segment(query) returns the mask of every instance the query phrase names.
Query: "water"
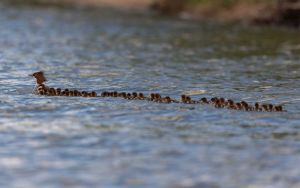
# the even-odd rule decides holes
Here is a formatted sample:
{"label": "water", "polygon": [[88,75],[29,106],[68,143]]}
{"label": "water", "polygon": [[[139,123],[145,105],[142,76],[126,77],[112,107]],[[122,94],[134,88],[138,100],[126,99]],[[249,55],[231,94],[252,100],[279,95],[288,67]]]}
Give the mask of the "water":
{"label": "water", "polygon": [[[166,187],[205,187],[209,188],[226,187],[300,187],[300,164],[299,78],[300,36],[298,31],[281,28],[226,25],[175,20],[168,18],[162,18],[149,14],[139,14],[109,10],[79,10],[24,6],[1,6],[0,15],[0,103],[0,187]],[[158,92],[175,98],[186,92],[198,94],[192,98],[199,98],[203,96],[223,96],[236,100],[259,101],[285,105],[286,113],[251,113],[219,109],[208,106],[175,104],[158,104],[145,101],[129,101],[112,98],[74,98],[35,96],[31,94],[34,81],[27,75],[38,70],[45,71],[50,86],[95,90],[99,93],[104,90],[151,92]]]}

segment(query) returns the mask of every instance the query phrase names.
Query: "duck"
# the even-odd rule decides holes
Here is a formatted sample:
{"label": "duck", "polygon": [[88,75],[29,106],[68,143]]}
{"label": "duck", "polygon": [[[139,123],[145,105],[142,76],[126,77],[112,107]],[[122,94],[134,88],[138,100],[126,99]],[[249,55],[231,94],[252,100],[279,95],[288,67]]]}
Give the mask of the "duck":
{"label": "duck", "polygon": [[88,93],[86,91],[82,91],[81,94],[83,97],[88,97]]}
{"label": "duck", "polygon": [[130,100],[132,99],[131,93],[127,93],[126,98]]}
{"label": "duck", "polygon": [[275,107],[271,104],[268,104],[268,108],[271,113],[273,111],[273,107]]}
{"label": "duck", "polygon": [[216,99],[215,103],[215,107],[218,108],[222,108],[222,105],[220,99]]}
{"label": "duck", "polygon": [[220,100],[220,104],[223,106],[225,106],[225,102],[226,104],[225,99],[226,98],[221,97]]}
{"label": "duck", "polygon": [[170,97],[168,96],[167,96],[161,99],[162,104],[163,103],[171,103],[172,101]]}
{"label": "duck", "polygon": [[112,93],[113,98],[114,97],[118,97],[118,93],[119,92],[115,91],[113,92]]}
{"label": "duck", "polygon": [[60,96],[61,94],[61,88],[57,88],[56,91],[57,96]]}
{"label": "duck", "polygon": [[268,105],[267,104],[263,104],[262,107],[263,111],[268,111]]}
{"label": "duck", "polygon": [[133,99],[137,99],[138,98],[138,94],[135,92],[133,92],[132,95]]}
{"label": "duck", "polygon": [[186,102],[184,103],[192,104],[193,102],[190,96],[186,96],[185,100]]}
{"label": "duck", "polygon": [[143,93],[139,93],[138,96],[138,97],[140,100],[144,100],[145,98],[144,94]]}
{"label": "duck", "polygon": [[201,102],[206,104],[210,104],[209,103],[206,97],[204,97],[200,99]]}
{"label": "duck", "polygon": [[49,95],[52,96],[56,96],[56,90],[54,88],[50,88],[49,91]]}
{"label": "duck", "polygon": [[279,105],[277,106],[274,107],[274,108],[276,112],[282,112],[283,111],[283,107]]}
{"label": "duck", "polygon": [[127,95],[126,92],[122,92],[121,95],[124,99],[128,96]]}
{"label": "duck", "polygon": [[42,83],[41,85],[37,86],[36,90],[37,89],[38,94],[42,95],[46,95],[46,86],[43,84]]}
{"label": "duck", "polygon": [[74,90],[74,96],[76,97],[81,96],[79,94],[81,93],[77,90]]}
{"label": "duck", "polygon": [[262,111],[262,108],[261,108],[259,103],[257,101],[255,104],[255,111]]}
{"label": "duck", "polygon": [[182,103],[186,103],[186,95],[181,95],[181,101]]}
{"label": "duck", "polygon": [[249,106],[247,102],[243,101],[241,101],[242,106],[244,109],[244,110],[248,111],[249,110]]}
{"label": "duck", "polygon": [[69,91],[69,96],[73,97],[74,95],[74,91],[72,90]]}
{"label": "duck", "polygon": [[[40,71],[36,72],[32,73],[34,74],[28,75],[35,78],[36,80],[36,84],[32,92],[34,94],[40,95],[38,94],[43,93],[45,96],[46,92],[46,90],[49,88],[43,83],[47,81],[46,77],[45,76],[43,71]],[[42,93],[41,91],[41,87],[42,88],[44,89]]]}
{"label": "duck", "polygon": [[97,93],[94,91],[91,92],[92,97],[97,97]]}
{"label": "duck", "polygon": [[215,103],[218,98],[216,97],[212,97],[214,98],[211,98],[210,102],[211,104],[215,104]]}

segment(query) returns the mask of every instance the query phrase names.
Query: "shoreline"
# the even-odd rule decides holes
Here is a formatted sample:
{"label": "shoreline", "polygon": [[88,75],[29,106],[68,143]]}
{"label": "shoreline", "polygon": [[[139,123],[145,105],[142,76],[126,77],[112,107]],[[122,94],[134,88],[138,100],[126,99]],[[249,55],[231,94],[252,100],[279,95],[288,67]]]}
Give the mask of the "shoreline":
{"label": "shoreline", "polygon": [[183,19],[198,20],[206,20],[225,23],[228,22],[246,23],[260,25],[283,25],[298,28],[300,27],[300,0],[295,2],[295,0],[286,0],[281,2],[280,0],[276,1],[252,2],[247,2],[239,0],[233,1],[232,3],[224,4],[225,1],[213,1],[181,0],[5,0],[3,1],[13,5],[16,4],[28,4],[46,6],[53,6],[94,8],[109,7],[119,9],[124,9],[134,11],[146,11],[150,10],[158,13],[162,15],[166,15],[176,17]]}

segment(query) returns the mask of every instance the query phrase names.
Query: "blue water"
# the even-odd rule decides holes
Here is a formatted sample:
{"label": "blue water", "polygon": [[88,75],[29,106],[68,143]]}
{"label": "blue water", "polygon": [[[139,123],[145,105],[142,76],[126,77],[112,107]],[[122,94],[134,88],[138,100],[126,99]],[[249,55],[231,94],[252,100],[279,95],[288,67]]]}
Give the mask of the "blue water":
{"label": "blue water", "polygon": [[[251,187],[300,188],[300,128],[300,87],[299,76],[300,38],[299,31],[284,28],[226,25],[194,22],[160,17],[150,14],[139,14],[105,9],[93,10],[0,5],[0,14],[0,181],[0,187],[52,187],[187,187],[226,188]],[[156,92],[176,98],[184,93],[191,94],[193,98],[220,96],[237,100],[283,104],[287,113],[248,112],[219,109],[206,105],[161,104],[144,101],[129,101],[117,98],[81,98],[38,96],[31,94],[35,81],[27,75],[42,69],[46,74],[49,86],[85,90],[95,90],[99,93],[105,90],[151,93]]]}

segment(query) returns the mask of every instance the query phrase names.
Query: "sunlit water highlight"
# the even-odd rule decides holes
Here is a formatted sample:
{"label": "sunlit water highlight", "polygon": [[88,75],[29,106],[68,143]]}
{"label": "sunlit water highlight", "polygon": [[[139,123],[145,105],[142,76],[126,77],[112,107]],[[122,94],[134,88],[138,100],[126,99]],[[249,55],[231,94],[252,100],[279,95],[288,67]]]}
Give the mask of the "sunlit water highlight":
{"label": "sunlit water highlight", "polygon": [[[0,187],[183,187],[300,187],[300,181],[300,122],[299,117],[300,93],[299,72],[300,36],[298,31],[276,28],[261,28],[241,26],[228,26],[173,20],[152,15],[137,15],[109,10],[79,10],[32,7],[27,6],[13,7],[1,6],[0,11],[0,125]],[[156,92],[176,98],[184,93],[192,94],[195,99],[204,96],[223,96],[237,100],[271,102],[277,104],[285,104],[286,113],[251,113],[214,108],[209,106],[174,104],[158,104],[145,101],[129,101],[113,98],[74,98],[35,96],[31,94],[34,83],[28,74],[38,70],[44,70],[49,80],[48,85],[59,87],[95,90],[99,93],[104,90],[151,92]]]}

